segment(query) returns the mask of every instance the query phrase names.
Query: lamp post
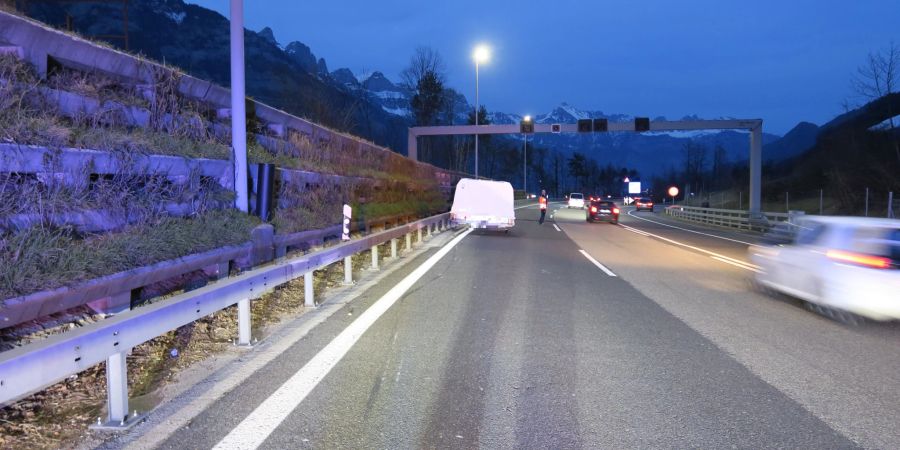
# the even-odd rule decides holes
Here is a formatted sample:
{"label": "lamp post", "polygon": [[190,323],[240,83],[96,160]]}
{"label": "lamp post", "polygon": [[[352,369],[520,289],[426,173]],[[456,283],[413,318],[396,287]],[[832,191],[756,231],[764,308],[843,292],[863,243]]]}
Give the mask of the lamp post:
{"label": "lamp post", "polygon": [[231,118],[234,171],[235,207],[240,211],[249,212],[249,201],[247,185],[248,170],[247,163],[246,138],[245,81],[244,37],[243,18],[243,0],[230,0],[230,46],[231,84]]}
{"label": "lamp post", "polygon": [[[479,125],[479,68],[480,63],[488,61],[490,55],[489,50],[486,46],[480,45],[474,50],[473,57],[475,61],[476,85],[475,123],[476,127]],[[477,180],[479,174],[479,155],[478,148],[479,136],[476,129],[475,139],[475,175]]]}
{"label": "lamp post", "polygon": [[[527,187],[527,139],[528,133],[523,131],[524,142],[523,143],[523,191],[525,191],[526,198],[528,198]],[[530,115],[523,116],[523,123],[527,124],[531,123],[532,119]]]}

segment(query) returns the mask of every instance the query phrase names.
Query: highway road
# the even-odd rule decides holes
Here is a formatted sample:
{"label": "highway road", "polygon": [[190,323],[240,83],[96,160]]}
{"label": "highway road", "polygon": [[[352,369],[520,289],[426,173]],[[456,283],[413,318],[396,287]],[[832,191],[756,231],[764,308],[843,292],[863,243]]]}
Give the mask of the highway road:
{"label": "highway road", "polygon": [[[727,231],[711,231],[648,212],[623,214],[619,225],[585,223],[583,210],[556,210],[544,225],[537,224],[537,207],[519,209],[517,225],[510,235],[468,232],[434,238],[428,250],[322,322],[246,380],[219,397],[190,421],[159,436],[160,427],[108,444],[114,446],[177,448],[451,448],[772,448],[900,448],[900,326],[872,322],[856,328],[839,324],[805,310],[798,302],[753,291],[747,285],[752,270],[745,253],[757,238]],[[407,290],[392,287],[403,279],[410,283]]]}

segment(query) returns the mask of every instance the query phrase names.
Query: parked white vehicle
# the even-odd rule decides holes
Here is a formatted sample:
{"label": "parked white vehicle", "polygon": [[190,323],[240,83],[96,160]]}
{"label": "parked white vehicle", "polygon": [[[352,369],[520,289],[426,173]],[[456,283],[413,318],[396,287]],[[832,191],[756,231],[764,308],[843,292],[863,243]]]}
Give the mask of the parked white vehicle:
{"label": "parked white vehicle", "polygon": [[454,225],[467,224],[474,228],[505,230],[512,228],[515,224],[514,193],[510,183],[504,182],[470,179],[464,178],[459,181],[456,188],[450,215],[451,221]]}
{"label": "parked white vehicle", "polygon": [[567,208],[576,208],[583,209],[585,205],[584,196],[582,193],[571,193],[568,198]]}
{"label": "parked white vehicle", "polygon": [[790,231],[792,236],[779,242],[777,232],[770,246],[750,247],[750,259],[762,269],[756,276],[756,281],[764,286],[806,301],[813,309],[841,320],[854,321],[850,313],[876,320],[900,320],[900,220],[847,217],[821,217],[811,216],[799,220]]}

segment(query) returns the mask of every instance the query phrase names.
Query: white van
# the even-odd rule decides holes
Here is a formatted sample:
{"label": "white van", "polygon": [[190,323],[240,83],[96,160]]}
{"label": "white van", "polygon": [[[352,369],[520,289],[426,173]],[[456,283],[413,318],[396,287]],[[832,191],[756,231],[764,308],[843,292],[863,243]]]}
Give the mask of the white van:
{"label": "white van", "polygon": [[454,225],[467,224],[474,228],[505,230],[512,228],[515,224],[514,196],[511,184],[507,182],[480,180],[463,178],[457,184],[450,216],[451,221]]}

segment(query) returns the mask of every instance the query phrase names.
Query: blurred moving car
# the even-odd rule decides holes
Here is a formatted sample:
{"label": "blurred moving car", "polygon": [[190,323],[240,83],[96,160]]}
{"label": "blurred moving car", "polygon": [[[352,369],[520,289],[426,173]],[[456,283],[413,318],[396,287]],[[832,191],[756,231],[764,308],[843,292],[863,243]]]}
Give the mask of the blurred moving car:
{"label": "blurred moving car", "polygon": [[567,207],[570,208],[584,208],[585,204],[584,199],[584,195],[581,193],[572,193],[568,196],[568,200]]}
{"label": "blurred moving car", "polygon": [[587,222],[604,221],[617,225],[620,211],[616,204],[611,201],[602,200],[590,202],[586,215]]}
{"label": "blurred moving car", "polygon": [[900,220],[850,217],[812,217],[802,218],[790,228],[794,231],[790,235],[784,225],[777,227],[767,237],[769,245],[750,248],[750,259],[761,268],[755,279],[762,286],[805,300],[811,309],[844,322],[856,322],[856,315],[876,320],[900,320]]}
{"label": "blurred moving car", "polygon": [[653,212],[654,204],[651,198],[645,197],[640,197],[635,200],[635,205],[636,211],[647,210]]}
{"label": "blurred moving car", "polygon": [[453,225],[467,224],[474,228],[490,229],[507,231],[515,225],[514,194],[511,183],[494,181],[463,178],[458,183],[455,190],[453,203],[451,208],[450,219]]}

